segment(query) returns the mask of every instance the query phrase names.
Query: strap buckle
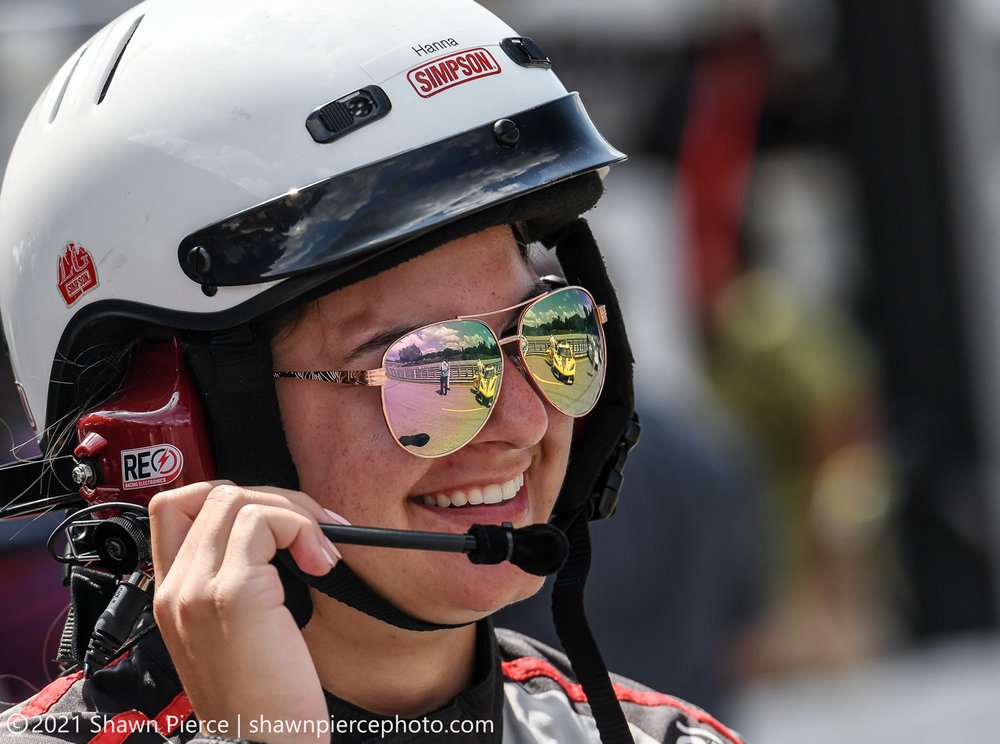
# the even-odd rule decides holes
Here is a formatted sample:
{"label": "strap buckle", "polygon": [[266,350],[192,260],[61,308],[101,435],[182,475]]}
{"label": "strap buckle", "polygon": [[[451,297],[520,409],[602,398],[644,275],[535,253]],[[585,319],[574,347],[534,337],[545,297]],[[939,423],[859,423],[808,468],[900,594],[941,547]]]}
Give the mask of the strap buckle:
{"label": "strap buckle", "polygon": [[591,508],[589,520],[594,521],[605,519],[613,515],[616,509],[624,479],[624,468],[630,452],[640,439],[641,427],[638,414],[633,411],[631,419],[627,425],[609,461],[602,478],[598,480],[599,485],[597,490],[592,494],[590,502]]}

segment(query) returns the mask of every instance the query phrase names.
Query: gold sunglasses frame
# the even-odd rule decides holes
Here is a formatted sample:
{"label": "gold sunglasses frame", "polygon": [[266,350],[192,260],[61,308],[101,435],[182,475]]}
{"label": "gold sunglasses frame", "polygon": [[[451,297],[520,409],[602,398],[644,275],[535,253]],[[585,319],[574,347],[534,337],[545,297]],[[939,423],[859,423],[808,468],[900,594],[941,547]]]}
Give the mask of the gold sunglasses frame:
{"label": "gold sunglasses frame", "polygon": [[[525,313],[535,304],[555,294],[569,290],[580,290],[589,297],[595,308],[601,342],[602,359],[606,354],[606,340],[603,327],[608,319],[606,306],[598,303],[589,290],[576,284],[556,288],[524,301],[498,310],[457,316],[453,318],[435,321],[411,330],[389,344],[382,356],[382,364],[378,369],[364,370],[274,371],[273,379],[295,379],[353,386],[384,387],[386,380],[386,357],[393,346],[407,336],[433,326],[454,321],[479,321],[483,318],[510,312],[521,308],[516,325],[517,329],[521,329]],[[492,405],[483,422],[464,444],[441,454],[428,455],[413,451],[402,443],[390,423],[383,390],[381,401],[383,419],[396,444],[410,454],[427,459],[433,459],[450,455],[470,443],[486,425],[492,415]],[[580,418],[590,413],[600,398],[606,379],[603,375],[594,403],[587,411],[576,415],[562,412],[532,379],[524,374],[520,349],[517,357],[508,357],[543,399],[562,413],[573,418]],[[520,334],[500,338],[488,323],[482,323],[496,342],[502,355],[503,347],[519,340]],[[503,368],[500,369],[501,379],[498,385],[495,399],[499,400],[503,384]]]}

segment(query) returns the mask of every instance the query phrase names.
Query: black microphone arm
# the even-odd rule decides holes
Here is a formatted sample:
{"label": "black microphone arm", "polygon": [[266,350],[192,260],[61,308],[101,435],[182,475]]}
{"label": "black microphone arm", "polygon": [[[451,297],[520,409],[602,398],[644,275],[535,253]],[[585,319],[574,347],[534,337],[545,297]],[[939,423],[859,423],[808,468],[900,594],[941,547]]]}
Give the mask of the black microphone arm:
{"label": "black microphone arm", "polygon": [[322,531],[335,543],[391,548],[414,549],[444,552],[465,553],[474,564],[492,565],[507,561],[527,572],[536,575],[547,575],[560,569],[568,556],[568,540],[557,527],[547,524],[537,524],[515,529],[509,521],[499,525],[473,525],[466,534],[442,533],[356,526],[320,524]]}
{"label": "black microphone arm", "polygon": [[392,548],[415,549],[442,552],[471,553],[477,549],[477,539],[470,534],[456,534],[343,525],[321,524],[320,526],[325,535],[336,543]]}
{"label": "black microphone arm", "polygon": [[[540,575],[554,573],[563,565],[568,555],[568,540],[557,527],[547,524],[537,524],[515,529],[510,522],[499,525],[473,525],[466,534],[443,533],[356,526],[321,524],[322,531],[335,543],[389,548],[425,550],[466,554],[472,563],[492,565],[507,561],[529,573]],[[81,497],[76,479],[74,457],[63,457],[25,460],[0,468],[0,519],[24,517],[47,512],[59,508],[79,508],[91,509]],[[128,504],[114,504],[120,509]]]}

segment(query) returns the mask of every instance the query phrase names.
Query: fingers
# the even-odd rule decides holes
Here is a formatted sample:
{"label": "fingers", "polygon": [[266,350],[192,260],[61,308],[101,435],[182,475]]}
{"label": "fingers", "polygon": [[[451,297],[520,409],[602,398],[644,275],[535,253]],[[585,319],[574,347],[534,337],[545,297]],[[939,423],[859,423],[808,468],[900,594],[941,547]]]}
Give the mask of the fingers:
{"label": "fingers", "polygon": [[150,502],[149,507],[151,539],[156,583],[160,584],[173,565],[175,558],[210,492],[214,487],[232,484],[228,481],[212,481],[188,485],[181,488],[159,493]]}
{"label": "fingers", "polygon": [[230,577],[238,578],[253,567],[268,563],[279,549],[288,549],[296,563],[304,572],[316,575],[323,575],[331,569],[339,558],[339,552],[321,532],[315,520],[285,508],[257,503],[242,506],[236,517],[223,561],[217,573],[220,580],[225,580]]}
{"label": "fingers", "polygon": [[203,720],[226,721],[234,725],[251,714],[316,721],[325,714],[326,704],[310,650],[285,604],[284,588],[272,560],[277,550],[288,549],[297,565],[306,573],[323,576],[339,558],[339,553],[322,532],[318,523],[346,522],[300,492],[274,488],[242,488],[226,480],[191,485],[159,494],[150,502],[150,524],[157,586],[152,607],[155,618],[180,679],[198,717]]}
{"label": "fingers", "polygon": [[[194,570],[208,579],[215,574],[236,545],[231,544],[234,537],[239,537],[238,546],[246,550],[251,544],[242,533],[247,529],[254,537],[253,550],[244,559],[267,563],[278,548],[290,548],[303,570],[315,574],[325,574],[331,566],[326,554],[339,559],[339,553],[320,531],[317,522],[346,521],[323,508],[305,494],[284,489],[268,488],[253,489],[241,488],[228,481],[214,481],[192,485],[159,494],[150,502],[151,532],[156,580],[160,585],[176,565],[186,572]],[[273,530],[268,538],[262,528],[267,525]],[[308,532],[312,535],[311,543],[304,538]],[[241,517],[241,512],[250,508],[248,515]],[[252,507],[271,507],[263,511]],[[271,555],[261,558],[269,550]]]}

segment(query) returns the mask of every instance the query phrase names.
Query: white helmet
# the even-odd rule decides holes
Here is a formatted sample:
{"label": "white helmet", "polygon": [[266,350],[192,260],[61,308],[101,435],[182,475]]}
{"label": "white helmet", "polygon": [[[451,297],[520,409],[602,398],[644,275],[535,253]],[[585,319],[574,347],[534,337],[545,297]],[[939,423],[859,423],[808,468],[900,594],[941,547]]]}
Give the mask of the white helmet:
{"label": "white helmet", "polygon": [[[293,301],[357,281],[443,243],[492,225],[519,223],[556,248],[569,280],[588,285],[609,309],[607,378],[601,400],[572,446],[570,467],[552,518],[569,536],[570,556],[553,593],[557,629],[580,675],[601,730],[629,733],[583,616],[583,582],[589,562],[588,520],[613,513],[626,457],[638,434],[633,418],[631,358],[616,302],[595,243],[578,215],[595,204],[603,191],[598,173],[624,157],[599,135],[575,94],[567,94],[539,48],[470,0],[147,0],[104,28],[67,62],[35,105],[14,147],[0,195],[0,309],[15,375],[48,455],[66,455],[72,438],[45,434],[62,418],[81,411],[81,373],[105,343],[112,349],[156,327],[180,333],[207,409],[219,475],[238,482],[296,487],[297,475],[283,439],[264,322]],[[429,629],[376,596],[341,563],[331,595],[399,627]],[[302,587],[291,605],[309,602]]]}
{"label": "white helmet", "polygon": [[0,196],[0,311],[16,377],[37,432],[67,412],[66,390],[75,379],[74,359],[97,335],[128,320],[178,329],[215,330],[246,322],[362,264],[368,274],[400,261],[401,245],[412,254],[477,225],[575,215],[594,204],[601,190],[594,173],[623,157],[599,136],[574,93],[569,96],[539,49],[471,0],[295,0],[147,0],[102,29],[66,62],[34,106],[13,149]]}

